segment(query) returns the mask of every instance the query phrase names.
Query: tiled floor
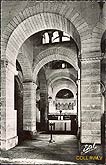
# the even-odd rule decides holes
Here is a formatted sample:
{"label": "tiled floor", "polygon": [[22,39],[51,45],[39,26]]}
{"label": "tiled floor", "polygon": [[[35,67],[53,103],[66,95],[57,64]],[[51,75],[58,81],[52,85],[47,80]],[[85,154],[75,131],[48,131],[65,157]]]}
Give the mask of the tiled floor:
{"label": "tiled floor", "polygon": [[[19,145],[12,149],[5,152],[2,152],[2,158],[6,158],[5,161],[1,161],[4,162],[11,162],[15,161],[19,163],[19,159],[20,161],[22,160],[28,164],[73,164],[75,163],[82,164],[82,162],[80,162],[76,161],[76,156],[79,155],[78,150],[78,143],[77,138],[73,135],[53,135],[53,140],[55,140],[55,142],[53,143],[49,143],[50,137],[50,135],[48,134],[41,134],[34,140],[28,140],[21,142],[23,143]],[[44,160],[43,162],[40,160]],[[84,164],[87,162],[83,162]],[[29,163],[28,161],[29,159]],[[15,164],[14,162],[13,164]],[[31,162],[32,160],[32,163]]]}

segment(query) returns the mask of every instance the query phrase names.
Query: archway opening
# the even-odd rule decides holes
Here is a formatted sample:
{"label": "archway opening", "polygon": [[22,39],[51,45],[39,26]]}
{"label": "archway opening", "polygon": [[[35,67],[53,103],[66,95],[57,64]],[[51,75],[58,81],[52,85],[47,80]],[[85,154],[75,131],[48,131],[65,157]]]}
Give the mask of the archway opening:
{"label": "archway opening", "polygon": [[[49,127],[48,116],[49,112],[48,87],[48,83],[49,79],[47,77],[49,72],[54,71],[60,72],[59,78],[61,75],[62,71],[65,75],[65,73],[69,75],[69,74],[71,68],[72,74],[75,73],[75,78],[73,75],[72,81],[76,81],[74,80],[77,79],[77,75],[78,63],[77,54],[78,56],[78,49],[75,42],[74,41],[70,36],[70,41],[63,41],[52,43],[45,44],[45,45],[41,43],[41,37],[40,39],[41,32],[38,33],[40,34],[37,33],[26,40],[27,44],[25,45],[23,43],[22,47],[24,47],[23,51],[25,56],[23,57],[27,58],[28,62],[29,62],[28,65],[24,63],[23,71],[24,75],[24,82],[22,79],[24,90],[24,101],[23,114],[21,110],[18,115],[19,116],[21,112],[21,117],[18,117],[17,122],[18,128],[17,126],[17,131],[19,126],[19,131],[17,132],[18,136],[22,135],[22,137],[19,137],[20,139],[25,138],[32,138],[33,134],[32,132],[36,131],[49,131]],[[35,96],[35,91],[39,92],[40,97],[40,101],[39,98],[37,101],[34,97],[36,98],[37,92]],[[19,122],[19,118],[23,118],[23,122],[20,127],[19,125],[20,121]],[[38,86],[37,90],[33,88],[37,85]],[[33,77],[29,74],[33,72]],[[19,109],[18,105],[15,109]],[[21,72],[23,70],[19,69],[20,73]],[[48,49],[53,50],[49,52]],[[36,80],[36,75],[38,75],[38,77]],[[71,80],[70,76],[67,78]],[[20,61],[22,62],[21,57],[20,57]],[[31,72],[29,73],[29,69],[30,68]],[[20,56],[23,56],[20,52]],[[19,97],[16,93],[16,97]],[[36,101],[37,102],[34,102],[34,98]],[[27,66],[29,66],[30,67],[28,69]],[[22,90],[21,88],[21,92],[22,94]],[[36,83],[35,85],[33,84]]]}
{"label": "archway opening", "polygon": [[17,129],[18,143],[19,143],[24,139],[23,128],[23,75],[21,67],[17,59],[16,63],[17,75],[15,75],[14,82],[15,80],[14,85],[15,83],[14,92],[14,108],[17,112]]}
{"label": "archway opening", "polygon": [[[36,95],[36,115],[37,131],[49,131],[49,110],[50,98],[52,98],[51,94],[49,92],[49,87],[53,89],[54,91],[55,87],[52,88],[53,82],[54,80],[54,86],[58,86],[58,82],[56,85],[55,83],[58,78],[62,81],[62,84],[66,83],[66,87],[69,85],[70,86],[72,85],[71,89],[74,90],[74,96],[76,95],[75,92],[77,88],[72,86],[76,86],[76,82],[78,75],[78,49],[77,45],[73,39],[72,38],[72,37],[65,33],[65,32],[54,29],[47,29],[49,30],[44,30],[37,33],[32,36],[33,40],[34,49],[33,64],[33,78],[36,82],[37,86]],[[67,82],[63,82],[62,80],[63,80],[67,79],[71,82],[67,85]],[[55,101],[53,97],[53,106],[55,105]]]}
{"label": "archway opening", "polygon": [[62,133],[64,132],[65,133],[75,134],[76,136],[78,128],[77,114],[78,116],[77,111],[77,98],[75,98],[73,93],[70,89],[70,88],[68,89],[62,89],[58,91],[56,95],[56,100],[55,98],[56,102],[55,105],[57,113],[60,115],[59,118],[60,121],[55,123],[56,127],[58,123],[57,131]]}
{"label": "archway opening", "polygon": [[[54,123],[53,130],[54,133],[63,133],[68,134],[66,133],[73,134],[77,134],[77,126],[78,128],[77,119],[77,99],[76,95],[77,91],[77,86],[75,81],[77,78],[78,74],[77,72],[71,64],[63,60],[54,60],[47,63],[42,67],[38,73],[36,83],[38,87],[36,91],[37,99],[36,98],[37,108],[36,112],[37,114],[37,131],[45,131],[49,133],[50,131],[50,123],[52,122]],[[58,106],[58,102],[62,102],[60,107]],[[61,125],[61,128],[58,126]],[[60,88],[59,85],[59,83],[60,84]],[[59,88],[61,89],[60,91]]]}

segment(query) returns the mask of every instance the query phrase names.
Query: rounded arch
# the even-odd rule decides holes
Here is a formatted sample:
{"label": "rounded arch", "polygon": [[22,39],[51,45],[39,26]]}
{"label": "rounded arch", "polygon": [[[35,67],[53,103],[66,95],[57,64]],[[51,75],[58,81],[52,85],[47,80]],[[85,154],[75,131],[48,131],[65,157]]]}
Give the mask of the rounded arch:
{"label": "rounded arch", "polygon": [[20,51],[18,54],[18,55],[17,59],[21,66],[23,73],[23,81],[28,80],[32,80],[33,76],[32,75],[32,69],[29,61],[27,57]]}
{"label": "rounded arch", "polygon": [[[97,28],[94,28],[92,35],[88,24],[87,23],[78,11],[71,5],[62,2],[56,3],[47,3],[39,2],[34,6],[26,8],[13,18],[7,26],[4,31],[2,37],[2,51],[1,53],[3,58],[6,54],[7,59],[14,63],[15,60],[17,55],[18,55],[18,51],[21,46],[24,42],[25,40],[38,31],[43,29],[54,28],[58,30],[62,30],[68,33],[74,39],[77,44],[79,48],[80,51],[81,49],[83,53],[89,49],[85,47],[89,47],[93,49],[98,50],[98,46],[100,49],[100,45],[98,45],[99,41],[97,42],[92,42],[92,46],[90,42],[94,40],[98,41],[98,30],[100,31],[102,30],[102,26],[97,25]],[[106,26],[106,19],[104,18],[101,23],[99,22],[98,24],[103,24],[104,27],[103,30]],[[81,36],[81,40],[80,42],[80,38]],[[59,10],[56,9],[58,8]]]}
{"label": "rounded arch", "polygon": [[46,50],[41,52],[38,56],[38,59],[37,57],[34,64],[34,68],[33,77],[34,81],[36,81],[37,75],[40,69],[46,64],[52,61],[57,60],[61,60],[65,61],[69,63],[77,70],[79,69],[78,66],[78,61],[76,52],[69,49],[68,49],[61,47],[57,48],[59,47],[55,47],[47,49]]}
{"label": "rounded arch", "polygon": [[[17,55],[17,52],[24,41],[28,38],[33,34],[43,29],[54,28],[58,30],[62,30],[68,33],[76,42],[79,48],[80,51],[81,47],[80,38],[80,33],[82,37],[83,32],[87,31],[88,32],[89,31],[89,27],[87,23],[81,16],[81,15],[73,6],[66,3],[61,2],[57,3],[56,2],[54,3],[46,3],[46,9],[45,7],[45,3],[39,2],[34,6],[26,8],[13,18],[10,22],[5,29],[5,30],[3,33],[2,39],[3,43],[3,51],[7,50],[6,51],[6,55],[9,60],[9,53],[12,52],[13,52],[15,59]],[[57,8],[59,9],[61,10],[57,10]],[[77,21],[74,20],[77,19]],[[11,46],[14,45],[13,47]],[[81,25],[80,23],[81,21]]]}
{"label": "rounded arch", "polygon": [[73,67],[74,70],[71,69],[71,70],[66,69],[68,70],[64,69],[66,70],[62,69],[64,70],[56,70],[55,72],[51,73],[49,77],[47,78],[48,82],[48,85],[50,85],[54,82],[59,79],[69,79],[69,80],[74,82],[75,84],[77,77],[77,72]]}
{"label": "rounded arch", "polygon": [[63,76],[57,77],[57,76],[50,81],[48,82],[48,86],[51,86],[55,81],[63,79],[71,81],[75,84],[76,87],[76,83],[75,80],[76,80],[74,76],[73,75],[69,75],[71,76],[69,77],[65,75],[61,75]]}
{"label": "rounded arch", "polygon": [[96,52],[100,52],[101,50],[101,39],[105,30],[106,30],[106,19],[104,18],[102,18],[102,21],[97,22],[96,26],[94,27],[91,34],[90,34],[88,39],[85,39],[81,41],[82,45],[81,44],[82,48],[82,53],[87,52],[89,52],[90,49],[91,52],[95,51]]}
{"label": "rounded arch", "polygon": [[76,94],[74,90],[72,90],[72,88],[65,86],[65,88],[62,84],[59,89],[59,87],[58,87],[53,95],[53,98],[56,98],[57,93],[61,90],[63,89],[67,89],[71,91],[73,94],[75,99],[76,95]]}
{"label": "rounded arch", "polygon": [[[45,29],[55,29],[59,30],[64,31],[72,37],[76,43],[79,48],[80,48],[80,38],[78,32],[72,23],[67,20],[67,19],[62,17],[62,16],[50,13],[48,18],[48,13],[39,13],[41,14],[37,14],[26,19],[17,26],[12,33],[7,42],[6,53],[7,59],[10,60],[10,54],[11,52],[12,61],[11,61],[13,64],[18,54],[18,52],[20,48],[25,41],[27,39],[32,35],[36,33]],[[56,17],[58,21],[56,24]]]}
{"label": "rounded arch", "polygon": [[[52,96],[50,95],[55,92],[52,90],[56,88],[56,86],[60,86],[60,83],[62,85],[63,83],[64,87],[66,87],[70,86],[74,94],[77,92],[77,86],[74,80],[73,80],[69,77],[61,76],[63,77],[57,77],[52,80],[48,85],[48,95]],[[64,83],[67,82],[69,83]]]}
{"label": "rounded arch", "polygon": [[68,98],[73,98],[74,96],[72,92],[68,89],[62,89],[56,94],[56,98],[65,99],[63,98],[68,99],[66,98],[70,99]]}
{"label": "rounded arch", "polygon": [[74,98],[76,98],[77,88],[77,87],[72,81],[68,80],[64,80],[60,81],[62,80],[58,80],[54,82],[56,83],[53,84],[53,99],[55,99],[56,95],[58,92],[59,91],[62,89],[69,89],[71,92],[72,90],[72,92],[74,96]]}

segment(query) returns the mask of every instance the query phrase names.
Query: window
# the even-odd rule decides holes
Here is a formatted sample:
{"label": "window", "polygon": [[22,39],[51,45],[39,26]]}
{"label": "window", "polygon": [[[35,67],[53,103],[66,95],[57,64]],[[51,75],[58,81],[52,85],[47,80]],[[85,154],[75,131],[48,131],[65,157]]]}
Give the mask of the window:
{"label": "window", "polygon": [[70,41],[70,36],[66,33],[61,31],[49,30],[45,32],[44,33],[42,38],[42,42],[43,44],[50,43],[54,43],[59,42]]}
{"label": "window", "polygon": [[57,42],[59,42],[59,36],[58,31],[56,31],[53,33],[52,42],[52,43]]}
{"label": "window", "polygon": [[74,96],[72,92],[70,90],[66,89],[63,89],[61,90],[57,93],[56,98],[60,98],[64,99],[69,98],[74,98]]}
{"label": "window", "polygon": [[49,36],[47,32],[43,34],[43,44],[49,43]]}

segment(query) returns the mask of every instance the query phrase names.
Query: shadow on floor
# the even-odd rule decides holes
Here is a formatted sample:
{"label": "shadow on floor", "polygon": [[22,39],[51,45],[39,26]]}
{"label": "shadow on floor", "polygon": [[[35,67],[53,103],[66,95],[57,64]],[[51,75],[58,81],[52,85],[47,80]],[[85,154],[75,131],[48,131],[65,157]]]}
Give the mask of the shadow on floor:
{"label": "shadow on floor", "polygon": [[[2,157],[5,158],[13,159],[20,158],[36,159],[51,160],[63,161],[74,162],[84,164],[89,163],[92,161],[86,160],[79,160],[75,159],[77,158],[75,157],[81,155],[79,154],[78,145],[78,141],[76,137],[77,136],[71,135],[53,135],[53,139],[56,141],[53,143],[49,143],[50,137],[50,135],[48,134],[41,134],[35,139],[37,140],[26,140],[24,141],[19,145],[15,147],[14,148],[4,152],[2,152]],[[91,162],[97,164],[101,162],[97,161],[93,161]]]}

